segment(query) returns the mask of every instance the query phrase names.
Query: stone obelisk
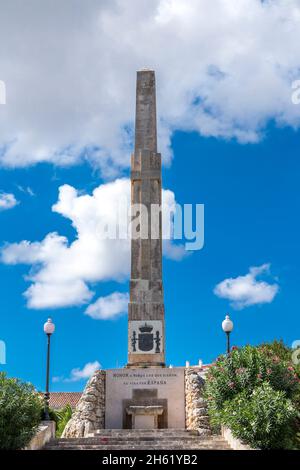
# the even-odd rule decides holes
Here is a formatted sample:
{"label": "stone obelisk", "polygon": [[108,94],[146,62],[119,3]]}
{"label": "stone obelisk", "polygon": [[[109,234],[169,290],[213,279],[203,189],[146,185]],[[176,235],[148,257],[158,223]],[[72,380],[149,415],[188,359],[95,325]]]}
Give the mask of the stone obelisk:
{"label": "stone obelisk", "polygon": [[157,151],[156,95],[155,82],[155,73],[151,70],[142,70],[137,72],[136,101],[135,148],[131,160],[131,201],[132,207],[143,206],[144,212],[141,207],[139,227],[140,235],[131,238],[131,265],[130,298],[128,317],[128,367],[165,367],[165,329],[162,276],[162,225],[161,212],[153,214],[151,209],[155,206],[160,208],[162,187],[161,176],[161,156]]}

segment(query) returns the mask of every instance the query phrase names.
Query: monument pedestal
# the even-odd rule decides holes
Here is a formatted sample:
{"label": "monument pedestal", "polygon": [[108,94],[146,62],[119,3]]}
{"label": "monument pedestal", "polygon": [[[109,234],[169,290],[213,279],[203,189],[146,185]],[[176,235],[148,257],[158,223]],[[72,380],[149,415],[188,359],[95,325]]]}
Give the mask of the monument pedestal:
{"label": "monument pedestal", "polygon": [[87,437],[98,430],[109,429],[184,429],[197,430],[202,435],[210,435],[210,430],[205,401],[203,397],[204,372],[200,367],[179,368],[116,369],[96,371],[88,383],[71,418],[66,427],[62,437],[70,438],[81,437]]}
{"label": "monument pedestal", "polygon": [[131,368],[129,369],[112,369],[106,371],[105,429],[123,429],[150,428],[154,429],[175,428],[185,428],[185,389],[184,368]]}

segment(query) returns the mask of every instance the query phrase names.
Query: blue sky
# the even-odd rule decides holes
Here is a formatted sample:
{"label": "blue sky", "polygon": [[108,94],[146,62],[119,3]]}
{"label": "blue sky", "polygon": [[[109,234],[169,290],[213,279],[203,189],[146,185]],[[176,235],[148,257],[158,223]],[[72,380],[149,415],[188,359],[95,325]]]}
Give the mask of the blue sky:
{"label": "blue sky", "polygon": [[[299,222],[296,217],[299,212],[299,195],[298,184],[300,165],[297,153],[299,134],[289,130],[270,127],[264,140],[258,144],[242,145],[210,138],[202,138],[192,133],[176,133],[172,142],[175,158],[171,167],[163,171],[164,186],[174,191],[178,202],[205,204],[205,245],[203,249],[178,262],[164,258],[164,272],[167,336],[167,363],[181,366],[188,360],[194,363],[200,358],[207,364],[224,350],[225,342],[220,323],[228,310],[236,326],[232,335],[233,344],[255,344],[281,338],[288,344],[297,339],[299,312],[298,284],[299,280]],[[39,310],[28,309],[22,293],[29,287],[24,277],[28,272],[28,266],[9,266],[0,264],[1,287],[0,309],[1,313],[1,337],[7,344],[7,364],[2,368],[10,374],[32,382],[40,389],[44,383],[45,338],[42,327],[49,314],[57,326],[53,337],[52,375],[68,377],[72,368],[81,368],[87,363],[98,360],[105,369],[126,364],[127,340],[127,315],[110,320],[95,320],[82,313],[87,306]],[[87,164],[68,169],[54,169],[51,165],[43,164],[27,170],[0,170],[0,183],[2,190],[15,194],[20,203],[12,209],[1,212],[1,241],[41,240],[49,232],[54,230],[73,239],[74,231],[67,220],[50,210],[57,199],[58,187],[65,182],[87,192],[101,183],[100,177]],[[251,266],[258,266],[271,262],[271,272],[280,288],[272,303],[250,306],[239,311],[231,307],[228,300],[220,298],[213,293],[214,286],[224,279],[246,274]],[[53,390],[81,390],[84,381],[72,382],[60,381],[51,385]],[[116,289],[114,281],[95,285],[97,293],[103,296]],[[16,186],[31,187],[34,196],[21,192]],[[116,288],[121,292],[128,290],[128,281],[123,282]]]}
{"label": "blue sky", "polygon": [[124,366],[127,353],[127,321],[126,312],[129,264],[129,245],[95,242],[95,226],[112,212],[111,203],[127,192],[134,119],[136,70],[149,66],[156,71],[159,145],[163,160],[163,183],[167,204],[205,204],[205,248],[186,257],[182,251],[167,251],[163,264],[166,316],[166,349],[168,364],[184,365],[185,361],[209,363],[226,348],[221,323],[228,311],[234,322],[232,344],[254,344],[281,338],[289,345],[299,338],[299,187],[300,89],[299,28],[300,8],[298,0],[263,2],[259,0],[151,0],[85,0],[44,1],[34,0],[23,2],[12,0],[1,7],[0,54],[0,82],[6,89],[6,103],[0,105],[0,338],[7,346],[7,363],[1,366],[8,374],[33,382],[38,389],[44,389],[46,343],[42,325],[50,315],[57,326],[52,341],[52,390],[82,390],[86,379],[99,363],[104,368]]}

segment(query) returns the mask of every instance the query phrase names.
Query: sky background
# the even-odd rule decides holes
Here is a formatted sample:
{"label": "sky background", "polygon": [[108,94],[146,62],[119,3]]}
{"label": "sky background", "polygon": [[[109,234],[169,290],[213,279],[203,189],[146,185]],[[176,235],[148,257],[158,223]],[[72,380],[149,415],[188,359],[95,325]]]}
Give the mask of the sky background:
{"label": "sky background", "polygon": [[[39,389],[44,389],[46,344],[43,324],[50,315],[57,326],[52,341],[51,374],[53,391],[81,391],[89,375],[98,367],[109,368],[125,366],[127,358],[127,318],[126,313],[129,267],[129,249],[128,245],[97,243],[94,233],[95,223],[107,216],[113,200],[127,191],[133,132],[135,81],[135,71],[148,64],[156,70],[158,110],[159,146],[164,158],[163,187],[168,190],[168,202],[205,204],[205,243],[203,249],[186,256],[184,250],[166,250],[163,261],[166,319],[166,355],[168,364],[183,366],[185,361],[211,363],[227,344],[220,325],[227,311],[234,322],[233,345],[255,344],[281,338],[289,345],[300,339],[299,324],[300,209],[299,176],[300,105],[292,104],[292,84],[300,75],[299,33],[300,6],[298,1],[259,2],[255,0],[225,1],[187,0],[184,7],[177,1],[132,2],[112,1],[63,2],[63,6],[44,0],[42,11],[36,1],[13,2],[1,2],[0,79],[6,83],[6,105],[0,105],[0,340],[5,341],[7,352],[6,364],[0,364],[0,370],[33,383]],[[94,306],[94,316],[86,312],[90,305]]]}

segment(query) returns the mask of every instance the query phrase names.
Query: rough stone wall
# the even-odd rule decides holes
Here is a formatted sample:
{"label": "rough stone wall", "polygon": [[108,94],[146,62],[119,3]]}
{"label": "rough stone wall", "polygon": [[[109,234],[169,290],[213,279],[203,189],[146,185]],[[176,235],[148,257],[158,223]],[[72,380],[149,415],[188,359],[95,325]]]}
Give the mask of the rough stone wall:
{"label": "rough stone wall", "polygon": [[207,405],[205,400],[203,397],[203,389],[205,382],[201,369],[189,367],[185,371],[185,402],[186,424],[186,428],[192,430],[198,430],[200,435],[210,435],[211,431],[209,423],[209,419],[207,411]]}
{"label": "rough stone wall", "polygon": [[68,423],[63,433],[62,437],[85,437],[91,432],[97,429],[105,429],[105,371],[99,370],[93,375],[87,384],[83,393],[78,403],[71,419]]}

